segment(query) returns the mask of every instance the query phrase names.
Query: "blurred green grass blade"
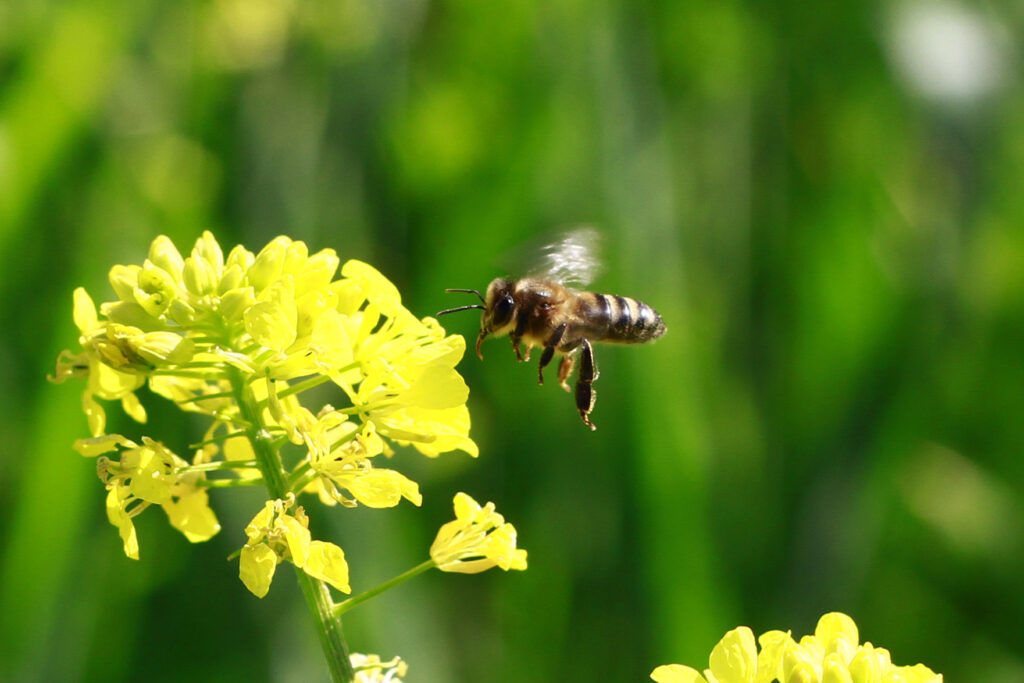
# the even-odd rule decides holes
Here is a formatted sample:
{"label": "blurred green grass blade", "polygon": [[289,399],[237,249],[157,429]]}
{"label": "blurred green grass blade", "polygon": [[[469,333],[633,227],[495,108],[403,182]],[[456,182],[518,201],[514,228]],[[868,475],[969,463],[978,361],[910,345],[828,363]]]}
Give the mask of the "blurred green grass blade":
{"label": "blurred green grass blade", "polygon": [[34,50],[24,56],[25,70],[6,87],[0,97],[0,249],[30,211],[38,192],[45,184],[48,176],[80,132],[92,119],[110,82],[126,39],[126,26],[130,18],[137,15],[140,3],[91,2],[61,5],[55,13],[51,34],[33,46]]}
{"label": "blurred green grass blade", "polygon": [[[709,494],[710,427],[701,405],[702,380],[715,371],[698,367],[701,360],[688,313],[686,270],[680,243],[681,226],[665,113],[667,108],[660,92],[649,85],[656,82],[649,45],[650,26],[617,6],[605,15],[603,54],[596,67],[601,93],[605,141],[603,177],[614,223],[621,232],[622,270],[628,281],[662,297],[654,303],[668,322],[669,334],[653,346],[637,350],[645,356],[630,360],[638,389],[632,398],[627,441],[637,472],[635,496],[644,552],[642,566],[652,615],[650,648],[656,659],[650,666],[671,661],[701,662],[719,634],[731,595],[717,576],[711,532]],[[625,65],[632,65],[642,76],[628,72]]]}
{"label": "blurred green grass blade", "polygon": [[[36,680],[53,661],[54,639],[68,613],[61,604],[78,591],[95,589],[79,585],[76,564],[86,560],[80,538],[87,524],[81,510],[88,490],[95,490],[90,468],[77,466],[70,446],[75,433],[83,433],[79,386],[41,387],[38,401],[26,410],[29,418],[22,452],[10,455],[22,460],[12,508],[9,513],[0,586],[0,679]],[[0,256],[5,263],[16,260],[6,252],[12,237],[38,205],[39,197],[68,150],[93,123],[130,37],[129,27],[146,3],[88,2],[56,6],[48,34],[21,56],[25,68],[0,92]],[[61,295],[53,299],[52,321],[40,338],[72,340],[77,336],[70,319],[70,296]],[[54,348],[44,343],[32,364],[39,383],[52,368]]]}
{"label": "blurred green grass blade", "polygon": [[[101,494],[90,468],[77,461],[71,447],[71,425],[82,425],[79,387],[63,385],[47,387],[37,406],[28,448],[17,456],[25,460],[15,505],[8,518],[10,532],[4,553],[5,559],[0,576],[0,604],[4,605],[0,619],[0,659],[3,663],[0,673],[14,680],[35,680],[31,667],[44,665],[48,658],[44,650],[61,616],[60,598],[75,594],[75,562],[82,560],[77,551],[83,549],[80,537],[86,525],[82,510],[87,490]],[[61,332],[60,338],[73,339],[71,325],[56,326]]]}

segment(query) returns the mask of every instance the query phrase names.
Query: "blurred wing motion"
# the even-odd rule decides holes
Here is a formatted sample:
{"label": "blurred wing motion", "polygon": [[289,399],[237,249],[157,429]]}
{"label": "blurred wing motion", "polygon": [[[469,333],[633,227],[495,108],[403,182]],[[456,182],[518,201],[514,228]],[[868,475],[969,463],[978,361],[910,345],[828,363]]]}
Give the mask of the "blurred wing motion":
{"label": "blurred wing motion", "polygon": [[599,259],[601,236],[597,230],[591,227],[579,227],[563,234],[555,241],[541,248],[533,267],[528,273],[529,277],[551,280],[567,285],[581,288],[590,284],[601,270],[601,263]]}

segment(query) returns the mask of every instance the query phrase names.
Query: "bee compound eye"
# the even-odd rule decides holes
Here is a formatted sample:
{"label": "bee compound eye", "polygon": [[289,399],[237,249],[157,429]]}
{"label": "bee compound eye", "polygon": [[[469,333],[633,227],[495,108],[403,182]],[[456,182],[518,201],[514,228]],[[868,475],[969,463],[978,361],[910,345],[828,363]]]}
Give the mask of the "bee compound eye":
{"label": "bee compound eye", "polygon": [[511,319],[514,309],[514,301],[510,295],[506,295],[496,300],[494,310],[493,321],[496,326],[500,326],[506,324]]}

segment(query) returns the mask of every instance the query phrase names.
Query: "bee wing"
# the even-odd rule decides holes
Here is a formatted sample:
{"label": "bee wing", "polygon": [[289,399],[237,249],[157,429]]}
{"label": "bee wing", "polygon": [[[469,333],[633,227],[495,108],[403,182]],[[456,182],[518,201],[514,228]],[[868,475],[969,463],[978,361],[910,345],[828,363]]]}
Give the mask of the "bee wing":
{"label": "bee wing", "polygon": [[562,234],[553,242],[541,248],[534,268],[529,271],[528,276],[553,280],[571,286],[584,287],[590,284],[601,269],[601,262],[599,257],[601,236],[597,230],[588,226],[573,229]]}

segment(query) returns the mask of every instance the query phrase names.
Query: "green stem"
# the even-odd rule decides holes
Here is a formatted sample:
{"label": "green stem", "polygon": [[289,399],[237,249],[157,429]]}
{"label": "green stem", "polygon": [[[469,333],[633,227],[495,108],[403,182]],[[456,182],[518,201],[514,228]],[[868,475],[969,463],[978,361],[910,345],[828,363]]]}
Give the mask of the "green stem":
{"label": "green stem", "polygon": [[330,376],[318,375],[297,383],[277,393],[279,399],[322,385],[330,381]]}
{"label": "green stem", "polygon": [[183,472],[211,471],[237,469],[247,469],[259,467],[259,463],[255,460],[234,460],[232,461],[218,461],[193,465],[189,465],[177,468],[177,472]]}
{"label": "green stem", "polygon": [[[331,375],[316,375],[300,382],[276,393],[279,399],[308,390],[327,383],[331,382]],[[359,367],[361,363],[357,361],[337,369],[333,373],[340,374]],[[267,400],[260,401],[261,408],[266,406]]]}
{"label": "green stem", "polygon": [[214,381],[224,379],[223,372],[219,371],[213,372],[205,371],[198,369],[160,368],[151,371],[149,374],[153,376],[166,376],[186,378]]}
{"label": "green stem", "polygon": [[290,477],[290,489],[296,493],[303,490],[306,486],[320,476],[316,471],[308,470],[301,474]]}
{"label": "green stem", "polygon": [[227,391],[219,392],[201,395],[198,395],[176,401],[178,402],[176,403],[183,404],[204,401],[210,399],[233,397],[233,392]]}
{"label": "green stem", "polygon": [[288,484],[289,490],[297,492],[303,488],[308,482],[304,481],[302,487],[296,487],[296,483],[310,472],[312,468],[308,461],[304,461],[289,475]]}
{"label": "green stem", "polygon": [[[350,660],[340,618],[332,613],[334,606],[326,585],[295,566],[296,576],[313,618],[334,683],[351,683],[355,676]],[[248,436],[252,444],[258,465],[271,498],[284,499],[288,492],[287,477],[279,455],[274,445],[275,440],[261,420],[261,411],[249,385],[239,371],[232,369],[230,373],[231,383],[244,420],[248,423]]]}
{"label": "green stem", "polygon": [[197,486],[208,488],[231,488],[240,487],[259,486],[265,484],[261,479],[205,479],[197,482]]}
{"label": "green stem", "polygon": [[374,588],[352,597],[334,606],[334,613],[339,616],[362,603],[436,566],[435,561],[432,559],[426,561],[399,575],[381,584]]}
{"label": "green stem", "polygon": [[196,450],[210,444],[220,444],[232,438],[247,436],[247,431],[241,430],[213,437],[196,443],[189,444],[188,448],[191,450]]}

